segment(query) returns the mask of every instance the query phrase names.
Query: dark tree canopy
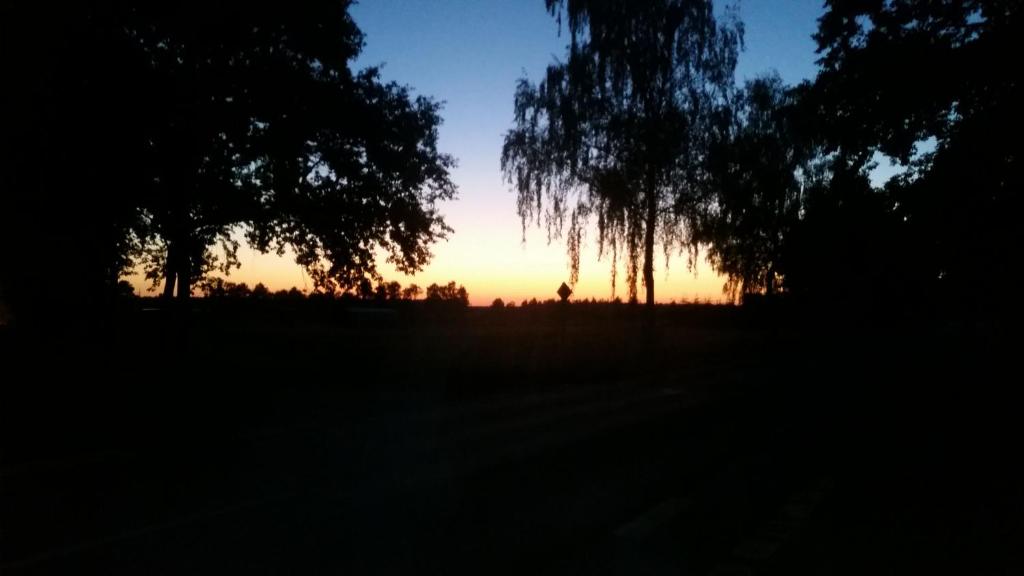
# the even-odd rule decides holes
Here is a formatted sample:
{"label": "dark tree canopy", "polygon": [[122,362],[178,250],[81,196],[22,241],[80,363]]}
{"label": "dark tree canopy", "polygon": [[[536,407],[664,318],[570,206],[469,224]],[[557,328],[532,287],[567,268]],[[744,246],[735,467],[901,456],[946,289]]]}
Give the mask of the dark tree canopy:
{"label": "dark tree canopy", "polygon": [[138,248],[137,232],[146,228],[138,207],[148,180],[144,150],[147,128],[143,118],[151,111],[142,99],[143,79],[124,73],[127,65],[137,70],[143,65],[129,57],[124,40],[109,27],[93,25],[97,18],[109,18],[112,9],[78,3],[56,8],[49,4],[29,2],[0,3],[0,62],[4,88],[0,93],[0,297],[8,301],[16,318],[26,322],[59,312],[53,301],[70,291],[76,292],[85,305],[73,309],[80,314],[97,309],[116,294],[118,275],[131,265],[131,253]]}
{"label": "dark tree canopy", "polygon": [[[430,259],[429,245],[449,233],[435,205],[455,195],[449,172],[454,160],[437,150],[438,104],[396,84],[382,82],[375,68],[355,73],[349,67],[363,46],[363,36],[348,14],[349,0],[321,0],[295,3],[203,2],[149,3],[93,3],[53,13],[26,5],[4,8],[4,59],[19,85],[18,95],[5,102],[4,113],[15,125],[4,139],[5,159],[12,159],[14,171],[4,176],[5,195],[15,199],[14,217],[27,219],[12,237],[54,227],[69,236],[59,241],[89,255],[89,272],[108,284],[135,264],[143,264],[154,281],[163,279],[168,296],[176,283],[181,297],[214,268],[226,272],[236,265],[239,234],[259,250],[291,248],[322,290],[350,289],[364,278],[379,279],[375,258],[380,251],[404,273],[418,270]],[[24,269],[14,262],[23,256],[5,253],[4,269]],[[58,169],[56,178],[40,178],[46,165]]]}
{"label": "dark tree canopy", "polygon": [[823,142],[852,170],[863,169],[877,150],[903,162],[908,170],[879,193],[895,225],[888,240],[890,268],[901,272],[918,297],[933,293],[991,302],[1007,266],[1020,252],[1019,214],[1021,209],[1021,148],[1022,120],[1021,67],[1011,63],[1024,47],[1023,4],[1010,0],[953,0],[938,2],[830,0],[816,36],[821,56],[821,70],[807,101]]}
{"label": "dark tree canopy", "polygon": [[464,286],[458,285],[452,281],[443,286],[434,283],[427,287],[426,292],[426,300],[432,302],[448,302],[466,306],[469,304],[468,293]]}
{"label": "dark tree canopy", "polygon": [[515,126],[506,135],[502,155],[502,172],[518,194],[518,211],[525,227],[530,220],[545,221],[550,238],[560,236],[568,219],[568,246],[572,284],[578,279],[580,250],[590,218],[597,219],[598,249],[612,253],[612,290],[616,281],[615,267],[620,257],[625,261],[630,299],[636,300],[640,266],[648,305],[654,302],[654,244],[661,243],[667,260],[672,250],[697,247],[689,229],[707,196],[702,184],[710,118],[729,94],[743,30],[733,12],[723,24],[716,21],[712,1],[646,0],[638,2],[545,0],[548,10],[567,25],[570,44],[566,61],[549,65],[545,78],[536,86],[526,79],[519,81],[515,97]]}
{"label": "dark tree canopy", "polygon": [[808,151],[797,133],[796,102],[799,92],[785,87],[777,74],[748,81],[744,89],[737,92],[733,104],[721,111],[709,152],[709,178],[714,197],[700,223],[698,239],[707,246],[710,260],[715,269],[729,278],[726,289],[733,297],[740,293],[775,293],[785,275],[784,259],[785,243],[800,220],[803,188],[808,179]]}
{"label": "dark tree canopy", "polygon": [[[430,258],[429,245],[448,231],[434,207],[436,201],[453,197],[454,187],[447,176],[453,160],[437,151],[438,105],[425,98],[412,98],[405,87],[381,83],[374,68],[354,75],[348,65],[362,47],[362,36],[348,14],[348,2],[273,4],[259,8],[221,5],[199,20],[195,10],[172,9],[142,16],[138,29],[151,22],[159,23],[155,31],[141,33],[161,62],[155,65],[163,80],[186,87],[187,95],[167,103],[183,117],[171,123],[170,152],[159,157],[175,159],[167,172],[198,180],[170,184],[153,216],[160,239],[168,244],[167,274],[178,268],[179,282],[195,263],[207,263],[203,251],[218,238],[231,249],[231,230],[240,223],[249,226],[248,240],[260,249],[292,247],[320,289],[353,288],[365,277],[377,279],[375,251],[382,249],[401,272],[415,272]],[[174,261],[176,235],[180,233],[188,260]],[[181,154],[176,154],[174,126],[186,127]]]}
{"label": "dark tree canopy", "polygon": [[916,144],[930,137],[944,137],[953,123],[988,105],[1014,85],[1014,74],[999,62],[1021,40],[1012,38],[1014,26],[1019,26],[1019,1],[949,0],[938,2],[922,2],[903,0],[828,0],[815,37],[821,57],[815,95],[822,108],[821,121],[830,144],[865,156],[876,150],[908,162]]}
{"label": "dark tree canopy", "polygon": [[[777,81],[762,79],[750,84],[719,117],[709,158],[710,201],[697,238],[708,245],[713,265],[731,278],[728,287],[745,292],[785,291],[818,299],[922,301],[948,306],[952,299],[970,304],[993,301],[1002,271],[1022,246],[1016,215],[1020,213],[1021,80],[1019,67],[1005,66],[1005,57],[1020,52],[1022,35],[1019,2],[934,1],[828,1],[816,37],[821,55],[820,72],[813,83],[787,90]],[[902,164],[904,171],[881,188],[872,187],[870,173],[880,152]]]}

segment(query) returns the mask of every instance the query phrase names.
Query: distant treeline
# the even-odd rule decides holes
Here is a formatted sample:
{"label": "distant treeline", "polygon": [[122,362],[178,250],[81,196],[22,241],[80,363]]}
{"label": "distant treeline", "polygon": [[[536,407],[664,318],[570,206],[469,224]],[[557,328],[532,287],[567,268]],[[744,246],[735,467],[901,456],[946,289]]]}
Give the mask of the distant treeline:
{"label": "distant treeline", "polygon": [[[301,290],[295,287],[273,291],[261,282],[251,287],[245,282],[238,283],[216,278],[199,285],[203,297],[214,300],[287,301],[318,300],[323,301],[382,303],[407,302],[442,302],[468,306],[469,298],[466,288],[451,281],[444,285],[432,283],[425,290],[415,283],[404,286],[396,281],[377,283],[374,287],[366,283],[362,290],[339,293]],[[553,298],[539,299],[535,297],[518,301],[510,299],[495,298],[488,307],[495,309],[545,307],[571,305],[577,308],[592,306],[618,306],[628,304],[618,297],[607,299],[588,298],[574,299],[563,302]],[[702,299],[698,297],[691,300],[683,298],[665,303],[661,307],[719,305],[710,298]],[[136,298],[133,286],[125,280],[119,283],[119,293],[124,298]],[[754,300],[763,301],[749,294],[742,302],[749,305]],[[141,297],[147,301],[153,297]]]}
{"label": "distant treeline", "polygon": [[[620,296],[609,299],[599,299],[593,298],[570,299],[565,302],[552,298],[538,300],[537,298],[523,299],[518,305],[514,299],[506,301],[501,298],[497,298],[492,301],[490,307],[495,309],[539,307],[547,307],[569,305],[578,308],[592,306],[606,306],[635,305],[639,303],[635,300],[624,302]],[[678,301],[674,300],[660,305],[662,308],[675,306],[710,305],[717,305],[721,303],[713,301],[709,298],[703,299],[698,297],[692,300],[682,298]]]}
{"label": "distant treeline", "polygon": [[[200,290],[206,298],[216,300],[232,299],[293,301],[309,299],[326,300],[388,302],[411,301],[421,300],[432,302],[446,302],[468,307],[469,301],[468,293],[464,286],[458,285],[453,280],[444,285],[433,283],[424,289],[414,283],[403,287],[398,281],[380,282],[374,286],[367,282],[361,283],[357,290],[337,293],[320,291],[305,292],[295,287],[272,291],[262,283],[258,283],[251,287],[245,282],[237,283],[218,278],[208,280],[200,285]],[[134,290],[128,282],[122,280],[119,284],[121,296],[134,297]]]}

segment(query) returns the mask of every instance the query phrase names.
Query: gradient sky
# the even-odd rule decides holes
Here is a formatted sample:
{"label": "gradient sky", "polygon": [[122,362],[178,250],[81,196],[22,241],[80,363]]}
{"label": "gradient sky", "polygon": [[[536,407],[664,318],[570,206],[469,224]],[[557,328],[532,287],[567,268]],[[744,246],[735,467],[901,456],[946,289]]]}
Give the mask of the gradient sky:
{"label": "gradient sky", "polygon": [[[434,247],[435,258],[423,272],[408,278],[382,265],[386,279],[423,286],[454,280],[467,288],[473,305],[489,304],[495,297],[511,300],[554,298],[557,287],[569,278],[565,244],[556,238],[549,246],[545,229],[529,226],[524,244],[513,191],[501,180],[500,153],[504,133],[511,127],[515,81],[524,74],[536,82],[552,59],[565,56],[566,37],[559,37],[557,23],[548,15],[541,0],[366,0],[353,8],[352,15],[366,36],[366,45],[356,67],[381,65],[383,78],[411,86],[415,92],[444,102],[439,147],[459,160],[452,177],[459,188],[459,198],[440,207],[455,234]],[[744,0],[739,11],[746,28],[746,48],[741,56],[736,78],[741,81],[775,69],[788,84],[810,78],[815,74],[813,33],[822,10],[822,0]],[[668,269],[662,257],[656,263],[655,287],[658,301],[721,300],[724,281],[704,263],[691,273],[684,256],[673,258]],[[312,289],[312,283],[288,256],[261,255],[245,246],[239,252],[243,267],[230,275],[233,282],[264,283],[273,290],[287,288]],[[611,297],[609,257],[598,262],[594,245],[581,258],[580,280],[574,297]],[[615,294],[625,297],[625,287],[620,283]]]}

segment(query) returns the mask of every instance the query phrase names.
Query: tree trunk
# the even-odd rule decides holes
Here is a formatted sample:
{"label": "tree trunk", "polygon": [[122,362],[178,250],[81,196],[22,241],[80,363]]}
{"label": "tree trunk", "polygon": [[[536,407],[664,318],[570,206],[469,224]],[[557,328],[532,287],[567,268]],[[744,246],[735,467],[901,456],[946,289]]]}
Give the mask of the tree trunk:
{"label": "tree trunk", "polygon": [[191,294],[191,288],[190,277],[191,279],[190,259],[188,253],[183,250],[179,250],[178,261],[178,278],[177,297],[179,301],[184,301],[189,299]]}
{"label": "tree trunk", "polygon": [[770,265],[768,270],[766,274],[766,296],[770,297],[774,295],[775,291],[775,276],[774,265]]}
{"label": "tree trunk", "polygon": [[168,251],[165,263],[165,282],[163,290],[163,298],[168,300],[172,298],[174,294],[175,280],[177,274],[176,265],[177,251],[174,244],[170,243],[168,247]]}
{"label": "tree trunk", "polygon": [[175,287],[177,290],[177,298],[181,300],[188,299],[191,293],[190,272],[190,260],[180,241],[169,241],[165,269],[165,282],[163,290],[163,298],[169,299],[175,296]]}
{"label": "tree trunk", "polygon": [[646,291],[646,304],[649,308],[654,306],[654,254],[655,232],[657,213],[657,208],[656,195],[652,188],[647,195],[647,210],[645,226],[644,251],[643,274],[643,281]]}

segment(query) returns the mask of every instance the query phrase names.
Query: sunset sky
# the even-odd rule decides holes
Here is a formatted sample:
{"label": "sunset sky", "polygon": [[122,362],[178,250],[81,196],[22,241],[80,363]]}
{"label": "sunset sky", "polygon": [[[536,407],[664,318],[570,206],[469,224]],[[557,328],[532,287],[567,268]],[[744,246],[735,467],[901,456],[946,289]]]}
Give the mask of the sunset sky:
{"label": "sunset sky", "polygon": [[[387,279],[424,286],[453,280],[466,287],[473,305],[484,305],[499,297],[508,300],[554,298],[557,287],[569,277],[565,243],[557,238],[548,245],[546,229],[531,224],[523,241],[521,222],[515,212],[516,194],[501,180],[500,151],[504,134],[512,125],[514,82],[524,74],[536,82],[550,62],[565,55],[566,40],[540,0],[365,0],[351,11],[366,36],[366,46],[356,66],[382,65],[382,77],[411,86],[415,92],[444,102],[439,147],[459,160],[452,177],[459,188],[459,198],[440,207],[454,233],[447,241],[434,246],[434,261],[415,277],[404,277],[385,265],[380,268]],[[821,0],[746,0],[739,5],[746,32],[746,49],[741,56],[736,78],[740,81],[775,69],[788,84],[813,77],[816,57],[812,37],[821,8]],[[724,281],[703,262],[691,273],[685,255],[673,258],[667,269],[663,257],[657,260],[655,287],[658,301],[721,300]],[[273,290],[285,288],[313,289],[311,281],[289,256],[261,255],[244,245],[239,253],[243,266],[228,279],[253,285],[260,281]],[[610,259],[598,260],[593,241],[581,259],[580,279],[575,298],[610,298]],[[139,277],[132,278],[140,294],[149,286]],[[625,297],[625,287],[620,283],[615,294]]]}

